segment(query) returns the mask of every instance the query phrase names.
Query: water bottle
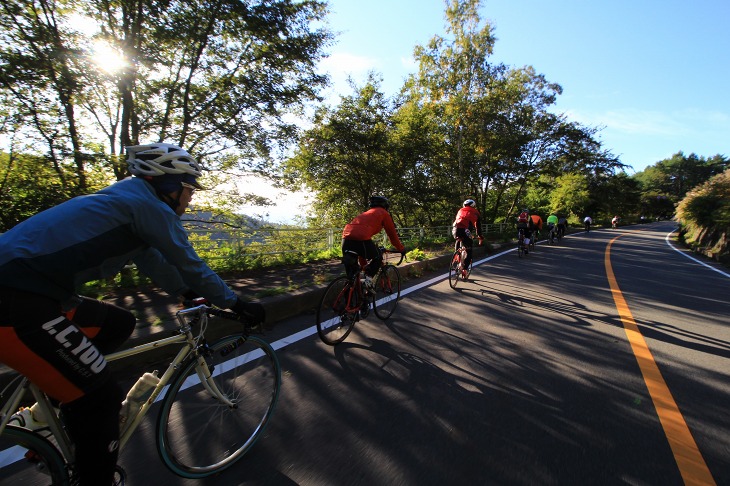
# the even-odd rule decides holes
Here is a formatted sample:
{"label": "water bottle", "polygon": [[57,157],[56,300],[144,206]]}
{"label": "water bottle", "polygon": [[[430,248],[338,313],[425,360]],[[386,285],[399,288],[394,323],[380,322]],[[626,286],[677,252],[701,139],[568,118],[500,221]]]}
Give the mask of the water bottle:
{"label": "water bottle", "polygon": [[149,398],[152,392],[159,382],[158,372],[156,370],[151,373],[147,372],[141,376],[127,394],[120,411],[120,431],[124,431],[128,425],[136,416],[143,403]]}

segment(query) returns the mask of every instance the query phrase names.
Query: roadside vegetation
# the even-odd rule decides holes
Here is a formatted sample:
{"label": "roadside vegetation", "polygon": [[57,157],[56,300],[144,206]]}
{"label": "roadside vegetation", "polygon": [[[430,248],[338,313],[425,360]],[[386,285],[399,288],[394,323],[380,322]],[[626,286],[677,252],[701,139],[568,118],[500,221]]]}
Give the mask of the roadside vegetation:
{"label": "roadside vegetation", "polygon": [[693,188],[682,201],[678,204],[676,216],[677,220],[682,226],[681,237],[689,247],[710,257],[726,264],[730,264],[730,169]]}

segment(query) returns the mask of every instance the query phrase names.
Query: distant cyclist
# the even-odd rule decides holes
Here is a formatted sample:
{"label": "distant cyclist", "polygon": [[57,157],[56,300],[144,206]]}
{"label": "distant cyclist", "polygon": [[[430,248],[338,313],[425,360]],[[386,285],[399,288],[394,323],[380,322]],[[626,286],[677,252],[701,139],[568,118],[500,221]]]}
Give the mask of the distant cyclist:
{"label": "distant cyclist", "polygon": [[566,234],[568,225],[567,217],[561,216],[558,219],[557,228],[558,236],[562,238]]}
{"label": "distant cyclist", "polygon": [[531,217],[532,225],[532,229],[535,233],[533,235],[536,240],[539,236],[540,231],[542,231],[543,227],[543,221],[541,217],[537,214],[531,214],[530,219]]}
{"label": "distant cyclist", "polygon": [[529,209],[525,208],[518,214],[517,219],[517,227],[518,231],[522,230],[524,237],[524,248],[525,254],[529,253],[529,247],[530,239],[532,236],[532,231],[533,225],[532,220],[530,216]]}
{"label": "distant cyclist", "polygon": [[551,240],[557,235],[558,216],[555,214],[550,214],[546,220],[548,233],[550,234]]}
{"label": "distant cyclist", "polygon": [[617,228],[621,218],[617,215],[616,214],[612,220],[612,228]]}
{"label": "distant cyclist", "polygon": [[359,267],[358,256],[371,261],[365,271],[366,275],[365,286],[372,286],[372,279],[382,264],[382,256],[377,246],[371,239],[384,229],[390,241],[399,252],[404,253],[405,249],[399,238],[391,215],[389,211],[389,202],[387,198],[382,196],[371,196],[369,203],[370,209],[360,214],[344,227],[342,235],[342,247],[343,261],[348,277],[352,278],[357,274]]}
{"label": "distant cyclist", "polygon": [[483,240],[481,229],[481,223],[480,214],[476,207],[476,203],[473,199],[468,199],[463,202],[463,207],[457,213],[454,222],[454,238],[462,238],[462,245],[466,248],[467,254],[466,260],[463,263],[465,269],[471,264],[472,259],[473,245],[472,232],[473,230],[480,240],[480,245]]}
{"label": "distant cyclist", "polygon": [[586,216],[584,219],[584,224],[586,233],[587,231],[588,233],[593,222],[591,217],[590,216]]}

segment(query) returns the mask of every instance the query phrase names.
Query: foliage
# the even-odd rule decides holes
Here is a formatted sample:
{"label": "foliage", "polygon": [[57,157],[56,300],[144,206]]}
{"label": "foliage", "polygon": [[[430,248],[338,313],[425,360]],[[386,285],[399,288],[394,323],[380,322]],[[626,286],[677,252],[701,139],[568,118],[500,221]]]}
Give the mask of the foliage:
{"label": "foliage", "polygon": [[422,261],[426,259],[427,258],[426,254],[423,250],[418,248],[414,248],[414,249],[406,253],[406,258],[410,261]]}
{"label": "foliage", "polygon": [[327,226],[341,226],[368,207],[369,196],[379,193],[391,198],[398,178],[391,176],[400,172],[391,152],[388,138],[391,122],[391,105],[381,92],[379,81],[372,73],[363,87],[352,86],[356,93],[352,96],[343,97],[340,105],[332,111],[324,107],[318,110],[315,119],[315,126],[304,134],[295,155],[287,161],[285,176],[294,185],[302,185],[315,192],[318,196],[313,205],[313,212],[318,222]]}
{"label": "foliage", "polygon": [[[299,115],[308,102],[318,101],[318,91],[328,80],[318,73],[318,63],[333,34],[318,26],[326,14],[326,4],[316,0],[277,0],[262,2],[254,0],[182,1],[132,0],[123,2],[54,0],[7,0],[0,10],[0,99],[2,103],[0,134],[7,137],[16,153],[44,154],[55,184],[71,195],[88,193],[92,187],[89,174],[107,171],[107,176],[118,179],[128,174],[121,154],[125,145],[162,140],[183,146],[202,159],[207,167],[234,176],[245,170],[268,171],[272,157],[286,148],[298,131],[291,115]],[[120,56],[118,65],[108,71],[96,65],[94,52],[103,46],[111,57]]]}
{"label": "foliage", "polygon": [[[0,150],[0,232],[4,232],[33,215],[46,209],[61,203],[74,196],[77,191],[73,187],[64,186],[46,157],[23,154],[8,153]],[[93,190],[102,186],[104,181],[96,177],[91,177],[88,182],[87,190]],[[72,168],[58,167],[63,172],[72,171]]]}
{"label": "foliage", "polygon": [[728,244],[728,235],[730,235],[730,168],[724,172],[713,177],[690,191],[677,207],[676,217],[683,227],[683,233],[685,240],[694,247],[704,248],[706,252],[717,258],[730,259]]}
{"label": "foliage", "polygon": [[639,182],[644,193],[656,196],[664,196],[673,204],[677,204],[686,194],[690,190],[714,176],[723,172],[730,167],[730,160],[719,154],[708,158],[698,156],[693,153],[686,157],[682,152],[678,152],[668,159],[664,159],[636,174],[634,178]]}

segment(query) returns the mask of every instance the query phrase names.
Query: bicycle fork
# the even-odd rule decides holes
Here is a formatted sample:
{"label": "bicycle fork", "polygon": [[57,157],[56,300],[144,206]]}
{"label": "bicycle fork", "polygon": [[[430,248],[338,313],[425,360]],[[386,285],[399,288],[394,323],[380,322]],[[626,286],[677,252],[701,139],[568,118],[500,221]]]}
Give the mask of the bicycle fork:
{"label": "bicycle fork", "polygon": [[[231,408],[237,408],[237,403],[232,400],[224,393],[220,389],[215,381],[213,373],[216,368],[216,366],[208,362],[207,358],[213,356],[211,351],[206,345],[204,350],[198,353],[196,359],[198,364],[195,368],[198,377],[201,383],[210,395],[221,403]],[[220,352],[224,355],[229,353],[245,341],[245,337],[242,337],[230,344]]]}

